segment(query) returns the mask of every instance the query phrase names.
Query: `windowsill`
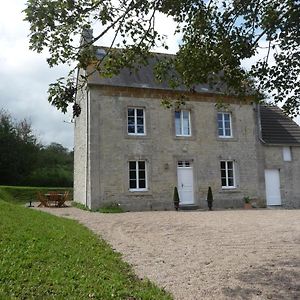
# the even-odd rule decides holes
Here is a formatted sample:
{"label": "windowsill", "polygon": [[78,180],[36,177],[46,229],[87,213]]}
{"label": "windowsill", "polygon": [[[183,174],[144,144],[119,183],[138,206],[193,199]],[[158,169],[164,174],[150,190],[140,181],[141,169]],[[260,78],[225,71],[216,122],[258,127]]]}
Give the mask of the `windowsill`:
{"label": "windowsill", "polygon": [[173,138],[176,140],[195,140],[195,136],[189,135],[191,136],[174,136]]}
{"label": "windowsill", "polygon": [[131,196],[141,196],[152,195],[151,191],[148,189],[146,190],[128,190],[126,194],[126,195]]}
{"label": "windowsill", "polygon": [[238,141],[237,137],[219,137],[218,135],[217,140],[217,141],[232,142]]}
{"label": "windowsill", "polygon": [[220,191],[220,193],[240,193],[241,191],[236,187],[229,187],[227,188],[222,188]]}
{"label": "windowsill", "polygon": [[125,137],[127,139],[148,139],[151,137],[148,135],[132,135],[126,134]]}

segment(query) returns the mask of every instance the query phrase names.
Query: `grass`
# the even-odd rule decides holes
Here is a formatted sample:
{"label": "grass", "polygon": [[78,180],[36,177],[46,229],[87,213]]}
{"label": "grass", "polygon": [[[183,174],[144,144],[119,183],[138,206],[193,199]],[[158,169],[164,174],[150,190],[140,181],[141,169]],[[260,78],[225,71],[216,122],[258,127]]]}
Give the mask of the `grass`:
{"label": "grass", "polygon": [[17,204],[25,204],[30,202],[28,201],[36,201],[38,192],[45,193],[52,190],[55,191],[63,191],[68,190],[71,194],[70,199],[72,199],[72,195],[73,191],[71,188],[58,188],[36,187],[30,187],[8,186],[0,186],[0,198],[5,201]]}
{"label": "grass", "polygon": [[170,295],[157,287],[147,280],[141,280],[136,277],[129,265],[122,261],[119,254],[114,252],[106,243],[81,225],[74,221],[57,217],[38,211],[26,208],[0,200],[0,299],[133,299],[172,299]]}
{"label": "grass", "polygon": [[88,211],[98,212],[105,213],[122,213],[125,211],[118,205],[120,204],[114,203],[109,203],[105,205],[98,209],[94,210],[90,210],[89,208],[82,204],[77,202],[72,202],[72,206],[73,206],[80,209]]}

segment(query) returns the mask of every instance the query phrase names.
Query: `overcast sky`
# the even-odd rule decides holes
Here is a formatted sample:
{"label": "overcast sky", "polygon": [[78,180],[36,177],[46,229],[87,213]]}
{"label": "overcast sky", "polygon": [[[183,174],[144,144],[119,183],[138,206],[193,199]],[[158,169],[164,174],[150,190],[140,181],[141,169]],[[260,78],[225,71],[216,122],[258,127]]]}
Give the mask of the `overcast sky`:
{"label": "overcast sky", "polygon": [[54,82],[57,78],[67,74],[68,69],[63,67],[52,69],[49,68],[45,60],[45,55],[40,55],[29,50],[28,33],[29,35],[29,24],[23,21],[24,16],[21,11],[25,8],[25,1],[21,0],[13,0],[5,1],[1,0],[2,4],[2,8],[0,11],[0,83],[0,107],[10,112],[13,117],[18,120],[26,118],[31,120],[33,129],[43,144],[48,144],[52,142],[58,142],[71,149],[73,148],[73,124],[68,123],[71,119],[71,114],[63,114],[50,105],[47,100],[47,91],[49,83]]}
{"label": "overcast sky", "polygon": [[[24,17],[22,11],[25,7],[26,0],[10,0],[8,1],[0,0],[5,8],[0,10],[0,61],[1,65],[0,72],[0,108],[7,110],[15,119],[20,120],[25,118],[31,120],[32,126],[40,140],[44,144],[48,144],[52,142],[58,142],[71,149],[73,148],[73,125],[70,121],[72,117],[70,113],[64,115],[48,103],[47,98],[47,92],[49,83],[53,82],[58,78],[66,75],[68,71],[68,67],[59,67],[50,69],[46,62],[46,55],[36,53],[29,50],[29,24],[23,21]],[[168,34],[173,30],[172,21],[168,21],[164,20],[162,28],[164,34]],[[170,49],[172,52],[176,51],[176,39],[173,38]],[[110,37],[108,36],[102,41],[102,45],[109,44]],[[162,22],[159,16],[158,23]]]}
{"label": "overcast sky", "polygon": [[[46,55],[38,54],[29,50],[29,24],[23,21],[24,17],[22,11],[25,7],[26,0],[10,0],[8,1],[0,0],[4,9],[0,9],[0,62],[1,66],[0,71],[0,108],[4,109],[10,112],[15,119],[20,120],[25,118],[31,120],[32,126],[40,140],[44,144],[48,144],[52,142],[58,142],[72,150],[73,146],[73,124],[70,123],[71,117],[71,113],[63,114],[50,105],[47,100],[47,95],[48,85],[53,82],[58,78],[66,75],[69,69],[63,66],[51,69],[48,66],[46,62]],[[167,20],[162,16],[158,16],[156,20],[161,33],[169,35],[169,52],[176,53],[179,38],[173,36],[174,24],[171,20]],[[109,45],[110,35],[100,42],[103,45]],[[162,51],[160,48],[155,50]],[[252,62],[248,61],[245,65]]]}

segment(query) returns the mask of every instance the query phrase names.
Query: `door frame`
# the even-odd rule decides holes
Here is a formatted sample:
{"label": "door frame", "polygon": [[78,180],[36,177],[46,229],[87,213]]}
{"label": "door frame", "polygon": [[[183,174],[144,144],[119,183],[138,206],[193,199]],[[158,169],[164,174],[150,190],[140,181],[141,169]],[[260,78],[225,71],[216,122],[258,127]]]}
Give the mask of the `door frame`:
{"label": "door frame", "polygon": [[[265,187],[266,203],[267,206],[281,206],[282,204],[281,186],[280,173],[280,169],[276,168],[265,168],[264,171]],[[279,182],[279,187],[278,185],[279,190],[280,204],[272,204],[268,203],[267,186],[267,182],[266,177],[267,171],[277,171]]]}
{"label": "door frame", "polygon": [[[176,158],[176,186],[178,186],[178,170],[181,169],[190,169],[192,172],[192,181],[193,179],[192,188],[192,192],[193,202],[191,203],[186,203],[188,204],[183,203],[183,204],[180,203],[181,206],[190,205],[196,205],[195,188],[195,182],[196,184],[195,175],[194,160],[192,159],[184,159]],[[178,167],[178,161],[189,162],[190,166],[188,167]],[[178,193],[179,191],[179,186],[178,188]]]}

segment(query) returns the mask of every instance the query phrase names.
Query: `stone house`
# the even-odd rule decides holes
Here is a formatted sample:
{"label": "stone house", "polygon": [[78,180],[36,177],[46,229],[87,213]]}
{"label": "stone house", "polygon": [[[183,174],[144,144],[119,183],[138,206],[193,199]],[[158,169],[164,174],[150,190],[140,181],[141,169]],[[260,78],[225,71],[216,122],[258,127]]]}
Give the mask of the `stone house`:
{"label": "stone house", "polygon": [[[89,79],[87,85],[77,93],[76,101],[80,104],[82,111],[75,121],[75,135],[74,200],[94,209],[110,203],[118,203],[127,211],[152,210],[173,210],[173,187],[178,186],[181,208],[207,208],[206,200],[208,187],[212,188],[214,199],[214,207],[225,208],[243,207],[244,197],[249,197],[259,206],[280,206],[293,208],[300,207],[300,127],[275,107],[261,106],[232,97],[225,96],[205,85],[200,85],[195,88],[195,92],[187,92],[182,86],[173,91],[164,83],[155,82],[150,62],[150,66],[144,66],[136,73],[125,69],[117,76],[110,78],[101,78],[95,72]],[[166,109],[161,104],[162,99],[176,99],[183,94],[190,99],[178,109],[174,108]],[[221,100],[225,104],[221,108],[215,104]]]}

